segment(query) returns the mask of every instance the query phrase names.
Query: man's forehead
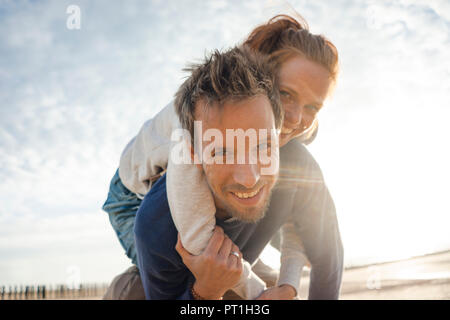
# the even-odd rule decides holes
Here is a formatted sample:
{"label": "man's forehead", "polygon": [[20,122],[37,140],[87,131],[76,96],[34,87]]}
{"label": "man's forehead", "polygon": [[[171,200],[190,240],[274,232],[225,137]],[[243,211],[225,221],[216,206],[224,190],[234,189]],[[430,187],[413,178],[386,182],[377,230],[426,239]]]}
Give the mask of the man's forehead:
{"label": "man's forehead", "polygon": [[201,121],[205,124],[211,122],[217,121],[221,119],[223,111],[223,108],[221,108],[218,102],[213,101],[209,101],[204,98],[205,99],[201,99],[196,103],[195,110],[195,120],[197,121]]}
{"label": "man's forehead", "polygon": [[225,101],[221,105],[217,102],[208,102],[204,100],[200,100],[196,105],[195,116],[195,121],[202,121],[202,127],[203,131],[210,129],[217,129],[224,132],[228,129],[241,129],[245,130],[250,129],[270,129],[274,128],[274,116],[269,99],[264,95],[258,95],[248,98],[229,100]]}

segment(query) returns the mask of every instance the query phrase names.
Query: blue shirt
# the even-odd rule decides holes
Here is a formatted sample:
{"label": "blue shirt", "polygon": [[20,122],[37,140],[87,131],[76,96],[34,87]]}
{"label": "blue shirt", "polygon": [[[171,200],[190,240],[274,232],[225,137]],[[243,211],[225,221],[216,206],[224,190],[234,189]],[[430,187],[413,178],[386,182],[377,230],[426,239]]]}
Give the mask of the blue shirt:
{"label": "blue shirt", "polygon": [[[239,248],[248,262],[253,263],[281,226],[291,217],[294,221],[304,245],[307,256],[311,264],[309,299],[338,299],[343,270],[343,250],[333,201],[324,182],[318,165],[303,145],[294,140],[280,149],[280,175],[278,183],[272,194],[270,207],[264,218],[256,223],[246,223],[236,220],[223,220],[217,219],[217,223]],[[195,279],[175,249],[178,234],[171,216],[166,193],[166,177],[162,176],[145,196],[137,213],[135,224],[135,243],[139,270],[147,299],[193,299],[189,289]]]}

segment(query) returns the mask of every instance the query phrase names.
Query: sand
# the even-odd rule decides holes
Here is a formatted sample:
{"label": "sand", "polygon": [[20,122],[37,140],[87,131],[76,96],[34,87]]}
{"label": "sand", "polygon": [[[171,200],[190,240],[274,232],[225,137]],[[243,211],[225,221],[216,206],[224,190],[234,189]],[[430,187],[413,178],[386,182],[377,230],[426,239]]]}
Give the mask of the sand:
{"label": "sand", "polygon": [[[433,254],[401,261],[373,265],[362,267],[346,269],[344,273],[340,299],[344,300],[355,299],[363,300],[370,299],[399,300],[418,299],[422,300],[433,299],[442,299],[446,300],[450,299],[450,251]],[[306,299],[309,282],[307,270],[303,276],[301,283],[300,294],[301,299]]]}
{"label": "sand", "polygon": [[[368,299],[385,300],[402,300],[415,299],[424,300],[429,299],[446,300],[450,300],[450,251],[432,254],[400,261],[386,263],[354,268],[347,268],[344,273],[340,298],[342,300],[364,300]],[[106,287],[99,285],[96,293],[80,297],[79,294],[69,294],[63,297],[54,297],[50,293],[46,299],[101,299]],[[309,285],[309,270],[305,270],[302,277],[300,289],[300,299],[306,299]]]}

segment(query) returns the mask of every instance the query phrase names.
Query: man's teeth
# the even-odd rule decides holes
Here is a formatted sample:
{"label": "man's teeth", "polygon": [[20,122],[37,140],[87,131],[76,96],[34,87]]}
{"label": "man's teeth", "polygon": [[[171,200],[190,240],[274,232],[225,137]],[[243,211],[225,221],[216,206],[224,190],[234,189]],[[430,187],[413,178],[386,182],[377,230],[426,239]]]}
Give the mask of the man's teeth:
{"label": "man's teeth", "polygon": [[233,194],[237,196],[237,197],[242,199],[251,198],[257,195],[261,189],[261,188],[253,192],[249,193],[239,193],[233,192]]}
{"label": "man's teeth", "polygon": [[281,132],[283,134],[289,134],[293,132],[295,130],[293,129],[289,129],[285,127],[282,127]]}

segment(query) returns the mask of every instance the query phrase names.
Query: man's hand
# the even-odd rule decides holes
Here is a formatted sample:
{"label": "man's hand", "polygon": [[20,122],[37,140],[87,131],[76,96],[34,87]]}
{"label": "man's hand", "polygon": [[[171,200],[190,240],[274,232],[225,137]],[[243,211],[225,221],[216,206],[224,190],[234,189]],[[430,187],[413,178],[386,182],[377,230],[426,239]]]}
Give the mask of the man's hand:
{"label": "man's hand", "polygon": [[[183,262],[196,278],[194,289],[197,294],[206,299],[220,299],[225,292],[237,284],[243,271],[242,260],[242,254],[239,249],[224,233],[221,227],[216,226],[212,236],[206,248],[202,254],[197,256],[191,254],[183,247],[179,235],[176,249],[182,258]],[[230,252],[237,252],[240,257],[238,258]]]}
{"label": "man's hand", "polygon": [[291,285],[283,284],[284,285],[269,288],[262,293],[256,300],[290,300],[294,299],[296,295],[296,291]]}

